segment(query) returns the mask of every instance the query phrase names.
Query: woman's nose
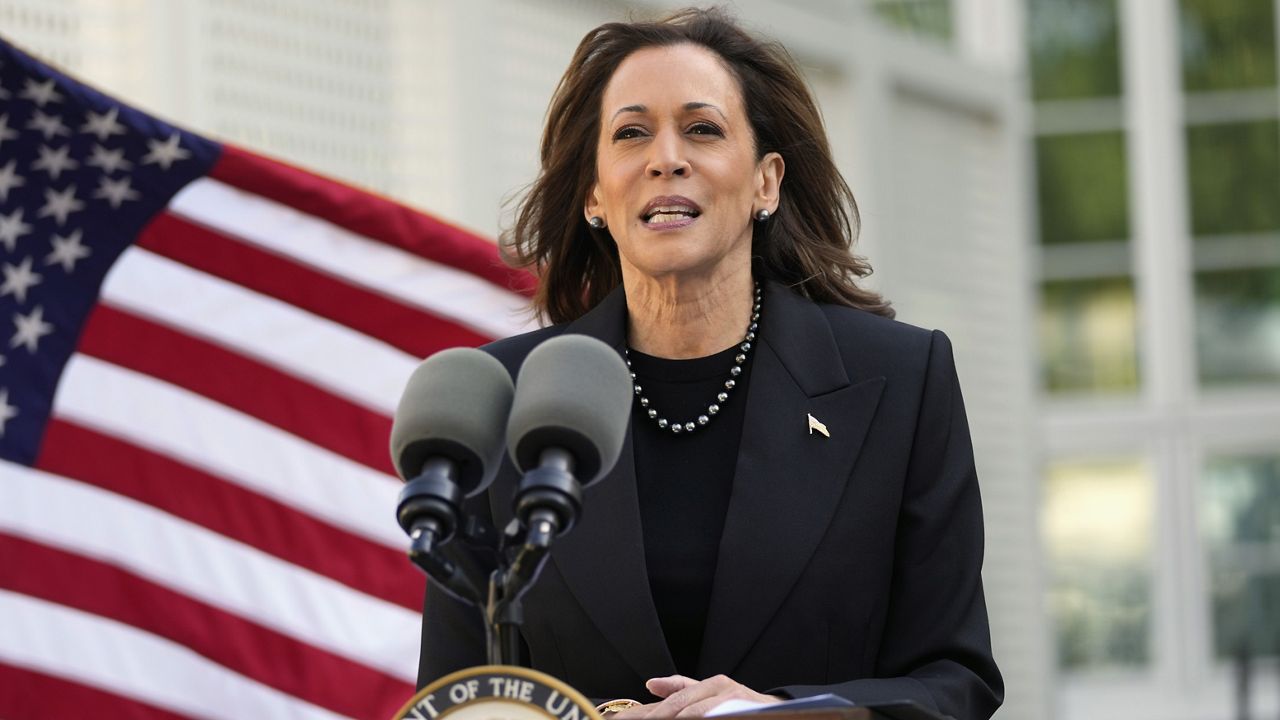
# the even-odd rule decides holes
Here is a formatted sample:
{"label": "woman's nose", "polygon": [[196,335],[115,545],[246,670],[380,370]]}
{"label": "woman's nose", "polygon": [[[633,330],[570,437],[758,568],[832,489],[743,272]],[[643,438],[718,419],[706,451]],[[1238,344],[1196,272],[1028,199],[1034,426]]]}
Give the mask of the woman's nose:
{"label": "woman's nose", "polygon": [[674,176],[687,176],[691,170],[681,139],[678,132],[663,131],[658,133],[650,145],[650,154],[647,171],[651,177]]}

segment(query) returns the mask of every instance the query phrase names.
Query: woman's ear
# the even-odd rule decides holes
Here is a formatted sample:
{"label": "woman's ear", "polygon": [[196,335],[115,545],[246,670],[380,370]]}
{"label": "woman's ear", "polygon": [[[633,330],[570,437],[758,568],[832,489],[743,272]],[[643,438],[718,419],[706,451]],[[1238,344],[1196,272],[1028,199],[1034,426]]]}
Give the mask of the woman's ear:
{"label": "woman's ear", "polygon": [[771,213],[776,212],[780,196],[780,188],[785,171],[785,163],[781,155],[776,152],[769,152],[761,159],[757,166],[757,188],[755,201],[757,209],[766,209]]}
{"label": "woman's ear", "polygon": [[584,209],[585,217],[589,223],[592,217],[601,217],[607,224],[607,218],[604,213],[600,196],[598,183],[594,183],[590,189]]}

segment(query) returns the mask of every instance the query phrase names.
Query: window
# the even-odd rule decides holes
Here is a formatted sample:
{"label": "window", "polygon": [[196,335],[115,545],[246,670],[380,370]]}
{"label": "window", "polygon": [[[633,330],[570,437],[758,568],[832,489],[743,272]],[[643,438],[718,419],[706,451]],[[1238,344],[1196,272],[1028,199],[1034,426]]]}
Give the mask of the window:
{"label": "window", "polygon": [[1275,27],[1273,0],[1181,0],[1182,67],[1184,88],[1188,91],[1204,91],[1267,86],[1274,86],[1276,82]]}
{"label": "window", "polygon": [[1132,282],[1128,277],[1080,280],[1043,282],[1039,328],[1041,345],[1045,354],[1042,365],[1042,385],[1054,393],[1090,391],[1127,391],[1136,388],[1138,380],[1136,312]]}
{"label": "window", "polygon": [[1225,456],[1209,459],[1203,477],[1201,528],[1208,559],[1214,652],[1218,658],[1231,657],[1245,650],[1251,655],[1280,655],[1280,455]]}
{"label": "window", "polygon": [[1124,138],[1120,132],[1041,136],[1036,140],[1041,241],[1046,244],[1127,239],[1129,233],[1126,160]]}
{"label": "window", "polygon": [[1117,96],[1122,94],[1116,0],[1028,0],[1028,34],[1033,98],[1038,101],[1064,99]]}
{"label": "window", "polygon": [[1151,479],[1143,463],[1132,460],[1110,461],[1070,461],[1055,463],[1048,470],[1042,526],[1051,574],[1049,582],[1049,605],[1054,621],[1058,666],[1066,671],[1112,666],[1141,666],[1148,662],[1150,653],[1151,581],[1151,558],[1154,498]]}
{"label": "window", "polygon": [[1199,363],[1199,379],[1203,385],[1212,386],[1246,383],[1280,383],[1280,267],[1239,269],[1197,273],[1195,278],[1196,308],[1196,344]]}
{"label": "window", "polygon": [[1119,29],[1116,0],[1028,0],[1028,35],[1033,98],[1036,102],[1038,136],[1034,140],[1041,287],[1040,324],[1041,387],[1052,396],[1133,392],[1138,389],[1137,312],[1131,274],[1128,152],[1123,119]]}
{"label": "window", "polygon": [[1270,119],[1250,122],[1193,126],[1187,129],[1187,167],[1192,230],[1195,236],[1270,231],[1280,231],[1280,122]]}

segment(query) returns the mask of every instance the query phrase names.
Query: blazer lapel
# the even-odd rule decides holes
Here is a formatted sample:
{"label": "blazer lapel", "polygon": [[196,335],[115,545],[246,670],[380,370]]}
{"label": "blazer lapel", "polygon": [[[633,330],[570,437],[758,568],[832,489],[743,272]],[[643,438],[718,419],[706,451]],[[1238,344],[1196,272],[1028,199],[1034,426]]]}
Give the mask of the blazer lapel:
{"label": "blazer lapel", "polygon": [[[636,484],[630,426],[615,469],[585,491],[581,517],[571,532],[556,542],[551,553],[552,562],[594,624],[642,679],[675,673],[675,667],[666,643],[649,586]],[[618,288],[590,312],[568,326],[564,332],[591,335],[622,352],[625,345],[626,309],[624,292]]]}
{"label": "blazer lapel", "polygon": [[[701,678],[720,673],[731,674],[782,603],[823,536],[845,487],[883,390],[884,377],[874,377],[851,385],[827,320],[818,306],[796,296],[783,286],[770,283],[765,299],[759,344],[748,384],[746,416],[731,497],[723,533],[698,671]],[[824,424],[830,437],[809,429],[809,415]]]}

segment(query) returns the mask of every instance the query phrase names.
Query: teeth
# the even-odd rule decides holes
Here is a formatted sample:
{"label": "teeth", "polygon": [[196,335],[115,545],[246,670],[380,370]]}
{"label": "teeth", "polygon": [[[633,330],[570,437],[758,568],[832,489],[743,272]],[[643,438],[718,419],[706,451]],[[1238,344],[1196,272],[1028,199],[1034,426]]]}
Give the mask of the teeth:
{"label": "teeth", "polygon": [[651,224],[669,222],[670,222],[690,217],[693,215],[686,213],[658,212],[651,216],[650,217],[647,222]]}

